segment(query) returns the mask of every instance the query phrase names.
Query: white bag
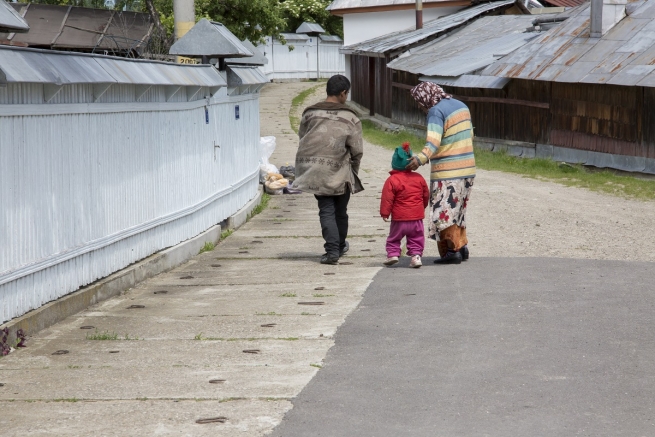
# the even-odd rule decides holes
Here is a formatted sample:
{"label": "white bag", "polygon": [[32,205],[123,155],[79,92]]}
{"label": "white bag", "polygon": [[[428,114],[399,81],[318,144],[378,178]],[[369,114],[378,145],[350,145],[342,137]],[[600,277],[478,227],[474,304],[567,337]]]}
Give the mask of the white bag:
{"label": "white bag", "polygon": [[269,160],[273,153],[276,147],[276,138],[277,137],[273,136],[260,137],[259,157],[260,169],[260,183],[265,183],[266,177],[269,173],[278,173],[278,168],[274,165],[269,162]]}

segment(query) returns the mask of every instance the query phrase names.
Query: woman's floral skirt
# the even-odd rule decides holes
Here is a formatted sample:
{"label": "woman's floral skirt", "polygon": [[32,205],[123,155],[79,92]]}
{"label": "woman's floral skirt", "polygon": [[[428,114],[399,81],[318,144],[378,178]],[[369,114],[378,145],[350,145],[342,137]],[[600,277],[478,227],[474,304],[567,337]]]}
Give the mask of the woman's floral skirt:
{"label": "woman's floral skirt", "polygon": [[436,181],[431,182],[430,223],[428,234],[430,239],[439,240],[439,233],[451,226],[456,225],[462,228],[466,228],[465,215],[467,205],[471,192],[473,186],[474,178],[468,178],[464,179],[460,179]]}

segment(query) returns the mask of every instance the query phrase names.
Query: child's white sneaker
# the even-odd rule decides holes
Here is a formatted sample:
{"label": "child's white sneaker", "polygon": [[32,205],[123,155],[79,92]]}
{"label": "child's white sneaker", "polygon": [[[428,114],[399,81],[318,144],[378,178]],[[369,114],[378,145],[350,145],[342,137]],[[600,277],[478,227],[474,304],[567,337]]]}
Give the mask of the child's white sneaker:
{"label": "child's white sneaker", "polygon": [[392,256],[394,257],[388,257],[384,263],[383,264],[387,266],[389,266],[393,265],[397,263],[399,259],[397,256]]}
{"label": "child's white sneaker", "polygon": [[410,268],[420,268],[422,265],[421,259],[420,255],[414,255],[413,257],[412,255],[411,261],[409,265]]}

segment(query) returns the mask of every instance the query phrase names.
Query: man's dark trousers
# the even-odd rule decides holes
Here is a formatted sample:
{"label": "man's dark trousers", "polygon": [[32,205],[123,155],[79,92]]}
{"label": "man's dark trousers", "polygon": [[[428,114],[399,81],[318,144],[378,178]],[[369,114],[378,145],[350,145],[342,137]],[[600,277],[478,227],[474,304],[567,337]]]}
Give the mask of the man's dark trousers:
{"label": "man's dark trousers", "polygon": [[348,231],[348,222],[347,207],[350,197],[350,192],[347,190],[345,194],[334,196],[324,196],[314,195],[318,201],[319,215],[322,231],[322,235],[325,241],[324,247],[327,254],[334,256],[339,257],[341,251],[345,248],[345,244]]}

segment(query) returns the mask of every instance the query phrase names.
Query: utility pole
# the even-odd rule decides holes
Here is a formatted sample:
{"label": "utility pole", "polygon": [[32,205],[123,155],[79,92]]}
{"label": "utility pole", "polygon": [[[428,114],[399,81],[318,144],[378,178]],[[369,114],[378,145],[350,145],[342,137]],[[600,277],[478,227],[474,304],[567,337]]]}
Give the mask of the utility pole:
{"label": "utility pole", "polygon": [[416,29],[418,30],[423,28],[423,11],[422,0],[416,0]]}

